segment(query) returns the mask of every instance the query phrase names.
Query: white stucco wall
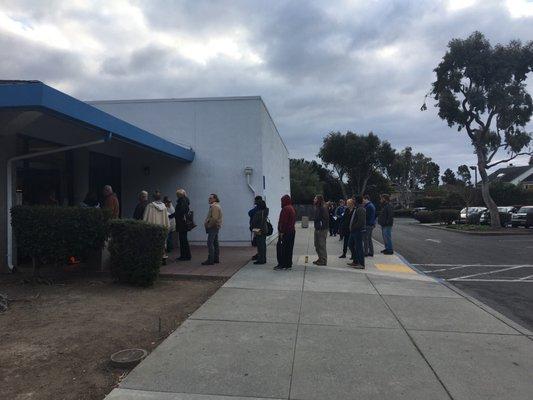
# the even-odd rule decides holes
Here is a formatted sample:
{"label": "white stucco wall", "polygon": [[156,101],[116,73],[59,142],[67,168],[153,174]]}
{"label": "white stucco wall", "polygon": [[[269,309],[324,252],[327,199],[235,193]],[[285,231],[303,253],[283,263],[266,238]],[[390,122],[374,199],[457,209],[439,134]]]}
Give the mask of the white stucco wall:
{"label": "white stucco wall", "polygon": [[[188,193],[199,227],[189,234],[191,241],[205,242],[205,233],[201,226],[208,207],[207,200],[209,193],[217,193],[221,199],[224,216],[224,225],[219,239],[226,244],[248,244],[250,239],[247,211],[251,208],[254,195],[247,185],[244,173],[244,167],[254,168],[251,183],[257,193],[263,195],[263,174],[266,178],[266,196],[271,208],[272,222],[276,227],[279,210],[279,198],[289,191],[289,176],[288,153],[260,97],[226,98],[177,100],[149,100],[90,102],[94,106],[168,140],[192,147],[197,154],[192,164],[184,164],[164,156],[124,145],[121,152],[123,184],[122,191],[123,216],[129,216],[133,210],[137,191],[159,189],[166,195],[174,197],[176,187],[183,187]],[[151,171],[149,177],[141,173],[143,165],[149,166]],[[105,151],[115,153],[111,147]]]}
{"label": "white stucco wall", "polygon": [[265,105],[261,103],[261,127],[262,133],[261,137],[262,145],[262,163],[263,174],[265,178],[263,194],[266,200],[269,210],[270,220],[274,227],[275,233],[277,230],[277,225],[281,208],[281,197],[286,194],[290,194],[289,153]]}

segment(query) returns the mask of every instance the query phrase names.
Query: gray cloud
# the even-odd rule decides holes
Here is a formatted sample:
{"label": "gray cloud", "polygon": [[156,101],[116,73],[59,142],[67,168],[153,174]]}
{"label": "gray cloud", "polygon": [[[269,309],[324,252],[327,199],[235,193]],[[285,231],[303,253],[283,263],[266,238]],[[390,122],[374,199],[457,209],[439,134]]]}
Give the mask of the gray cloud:
{"label": "gray cloud", "polygon": [[[325,133],[335,130],[365,133],[372,130],[398,148],[409,146],[430,156],[444,169],[475,160],[466,137],[439,120],[433,107],[421,114],[420,107],[434,77],[432,71],[441,59],[451,37],[465,37],[475,29],[482,30],[493,43],[519,38],[525,41],[533,39],[533,17],[512,18],[504,2],[495,0],[479,0],[475,5],[454,11],[447,10],[447,1],[424,1],[404,0],[363,2],[242,0],[228,1],[151,1],[86,3],[82,6],[62,1],[47,2],[23,0],[15,1],[0,0],[0,12],[15,22],[15,28],[0,24],[0,45],[3,55],[0,65],[0,75],[6,79],[40,79],[83,99],[261,95],[265,100],[293,156],[310,158],[315,156]],[[67,44],[36,37],[53,29],[59,36],[64,35]]]}

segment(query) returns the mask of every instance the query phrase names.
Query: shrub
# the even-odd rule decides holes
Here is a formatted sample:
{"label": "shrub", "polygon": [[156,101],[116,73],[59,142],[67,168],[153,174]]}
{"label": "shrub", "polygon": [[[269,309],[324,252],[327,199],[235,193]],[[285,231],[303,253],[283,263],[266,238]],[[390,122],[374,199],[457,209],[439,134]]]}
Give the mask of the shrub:
{"label": "shrub", "polygon": [[467,216],[467,220],[466,223],[470,225],[479,225],[480,223],[481,213],[474,213]]}
{"label": "shrub", "polygon": [[109,245],[111,268],[111,274],[116,281],[142,286],[150,286],[157,278],[162,261],[167,234],[167,230],[160,226],[130,219],[110,221],[110,231],[111,239]]}
{"label": "shrub", "polygon": [[452,209],[442,209],[435,212],[438,213],[438,221],[449,225],[453,223],[455,221],[459,219],[460,215],[460,211]]}
{"label": "shrub", "polygon": [[79,258],[85,258],[94,252],[102,249],[108,234],[108,222],[111,214],[106,210],[92,208],[45,206],[15,206],[11,210],[13,232],[16,238],[18,250],[21,255],[31,257],[35,260],[44,258],[49,262],[61,264],[65,262],[70,255]]}
{"label": "shrub", "polygon": [[413,217],[413,213],[411,209],[397,209],[399,210],[394,210],[394,217],[398,218],[402,218]]}
{"label": "shrub", "polygon": [[444,199],[441,197],[421,197],[423,198],[419,198],[414,201],[414,206],[417,207],[425,207],[429,209],[430,210],[436,210],[440,208],[442,204]]}
{"label": "shrub", "polygon": [[415,219],[419,221],[421,223],[431,223],[438,222],[438,213],[433,211],[419,211],[414,215]]}

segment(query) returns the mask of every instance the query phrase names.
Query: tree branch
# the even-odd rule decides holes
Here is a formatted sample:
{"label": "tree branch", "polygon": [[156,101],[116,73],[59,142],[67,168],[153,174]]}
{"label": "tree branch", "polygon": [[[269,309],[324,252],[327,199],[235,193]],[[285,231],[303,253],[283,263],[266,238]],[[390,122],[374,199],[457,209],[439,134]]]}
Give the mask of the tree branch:
{"label": "tree branch", "polygon": [[490,163],[497,152],[499,148],[505,147],[507,145],[503,144],[501,145],[500,145],[495,149],[493,151],[487,159],[486,162],[489,163]]}
{"label": "tree branch", "polygon": [[487,163],[486,168],[488,169],[496,165],[510,161],[514,159],[519,156],[524,155],[533,155],[533,151],[531,152],[527,152],[517,153],[511,157],[507,159],[501,160],[492,164],[489,165],[487,160]]}

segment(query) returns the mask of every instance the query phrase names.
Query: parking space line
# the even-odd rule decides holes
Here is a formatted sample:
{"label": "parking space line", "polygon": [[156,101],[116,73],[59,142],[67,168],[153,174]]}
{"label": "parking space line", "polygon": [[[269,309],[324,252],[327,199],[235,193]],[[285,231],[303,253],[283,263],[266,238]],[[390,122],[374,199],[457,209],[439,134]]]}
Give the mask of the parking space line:
{"label": "parking space line", "polygon": [[485,264],[487,263],[481,264],[457,264],[459,263],[451,264],[445,264],[439,263],[435,264],[429,263],[423,264],[425,263],[421,263],[417,264],[411,264],[415,266],[439,267],[454,267],[458,266],[465,267],[478,267],[482,266],[489,267],[511,267],[515,266],[528,267],[533,267],[533,264]]}
{"label": "parking space line", "polygon": [[456,266],[447,268],[443,268],[435,270],[425,270],[422,272],[427,273],[432,273],[445,271],[449,271],[457,269],[472,267],[472,265],[459,265],[461,266]]}
{"label": "parking space line", "polygon": [[[524,280],[523,278],[521,279],[513,279],[515,280],[509,279],[471,279],[455,278],[453,279],[446,279],[447,281],[462,282],[497,282],[518,283],[526,283],[530,282],[533,283],[533,279]],[[533,278],[533,276],[530,276],[526,278]]]}
{"label": "parking space line", "polygon": [[520,266],[515,266],[496,270],[487,272],[478,273],[459,277],[456,278],[448,279],[448,281],[467,280],[465,279],[475,277],[477,276],[495,274],[495,273],[507,271],[526,267],[526,265],[518,265]]}
{"label": "parking space line", "polygon": [[526,280],[531,279],[533,278],[533,275],[531,275],[521,278],[517,279],[521,281],[522,281]]}

